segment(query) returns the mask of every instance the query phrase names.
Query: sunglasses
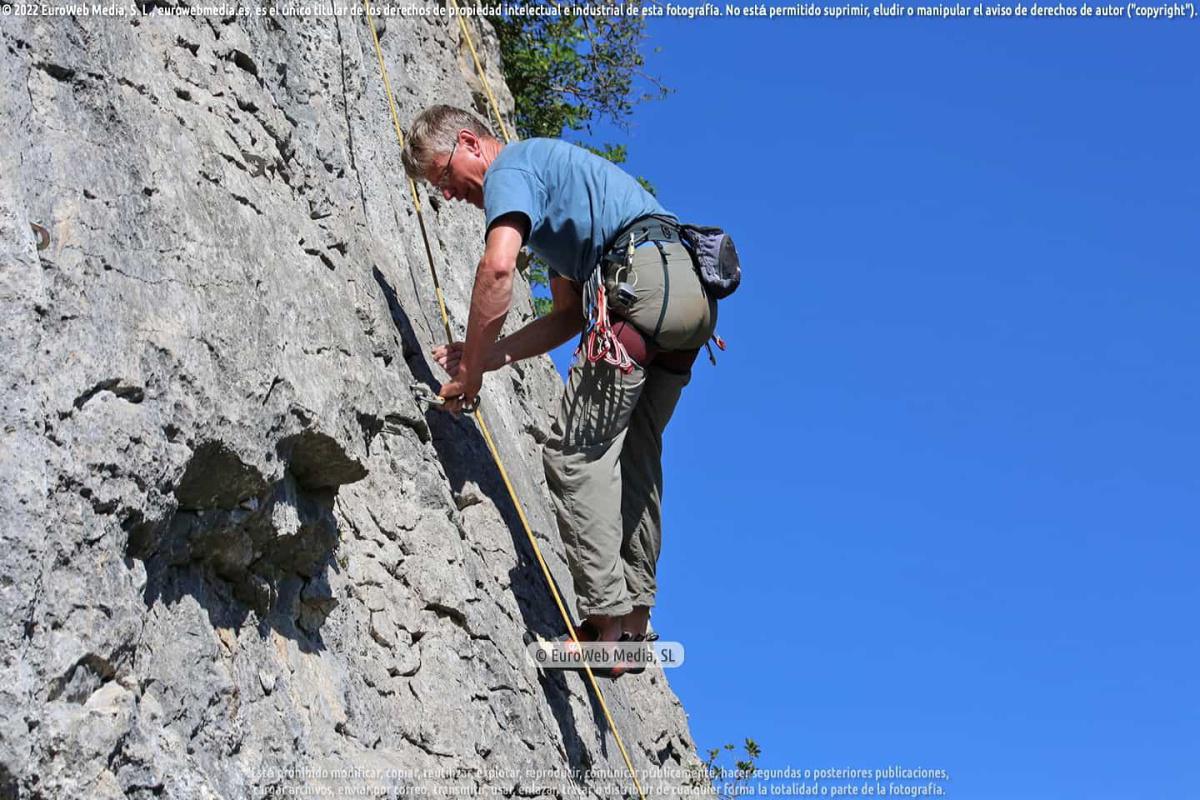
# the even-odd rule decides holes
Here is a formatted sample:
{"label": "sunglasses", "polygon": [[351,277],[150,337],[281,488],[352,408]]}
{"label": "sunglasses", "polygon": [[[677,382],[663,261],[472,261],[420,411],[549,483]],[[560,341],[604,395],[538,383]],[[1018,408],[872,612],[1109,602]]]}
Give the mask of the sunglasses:
{"label": "sunglasses", "polygon": [[450,167],[457,145],[457,137],[451,150],[450,155],[444,168],[434,186],[439,191],[445,191],[445,185],[450,176]]}

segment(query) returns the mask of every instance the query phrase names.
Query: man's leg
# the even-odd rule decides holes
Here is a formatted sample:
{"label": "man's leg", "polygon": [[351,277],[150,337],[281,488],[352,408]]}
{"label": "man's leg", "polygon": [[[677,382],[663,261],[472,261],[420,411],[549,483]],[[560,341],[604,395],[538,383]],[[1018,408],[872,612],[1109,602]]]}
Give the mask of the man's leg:
{"label": "man's leg", "polygon": [[622,490],[621,454],[630,418],[645,384],[645,371],[638,365],[628,376],[607,363],[592,364],[580,355],[571,369],[559,413],[554,422],[543,453],[544,466],[577,596],[579,614],[610,634],[632,607],[621,557],[622,527],[620,513]]}
{"label": "man's leg", "polygon": [[690,369],[685,372],[673,371],[652,363],[647,369],[644,388],[632,415],[621,456],[623,541],[621,550],[626,582],[634,610],[625,620],[624,631],[635,634],[645,634],[649,608],[653,606],[657,588],[656,567],[661,549],[662,531],[661,510],[663,479],[661,462],[663,432],[673,413],[682,391],[690,379]]}
{"label": "man's leg", "polygon": [[622,621],[625,632],[644,635],[657,590],[656,567],[661,548],[662,437],[684,387],[690,380],[692,362],[716,326],[717,306],[703,291],[688,251],[677,242],[638,247],[630,273],[636,282],[636,301],[628,314],[635,324],[668,350],[659,352],[647,367],[645,387],[632,416],[621,459],[623,480],[622,507],[623,532],[622,551],[626,580],[635,610]]}

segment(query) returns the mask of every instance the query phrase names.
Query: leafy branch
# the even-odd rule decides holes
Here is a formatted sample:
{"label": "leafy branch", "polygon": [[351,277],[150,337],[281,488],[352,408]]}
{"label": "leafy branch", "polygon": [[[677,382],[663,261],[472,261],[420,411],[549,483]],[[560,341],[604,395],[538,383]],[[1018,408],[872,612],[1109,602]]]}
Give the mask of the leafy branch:
{"label": "leafy branch", "polygon": [[592,123],[606,117],[624,131],[635,106],[640,102],[667,97],[670,91],[658,78],[648,73],[640,49],[646,38],[646,19],[639,15],[590,15],[573,13],[574,5],[548,0],[533,0],[525,5],[555,8],[557,14],[487,15],[498,36],[505,79],[515,99],[515,126],[522,137],[558,137],[565,131],[592,133]]}
{"label": "leafy branch", "polygon": [[722,757],[728,758],[730,752],[736,749],[732,743],[727,743],[723,747],[710,749],[704,764],[692,766],[687,785],[691,788],[711,787],[719,800],[725,800],[754,794],[743,787],[750,786],[758,770],[757,761],[761,754],[758,743],[747,737],[744,741],[745,758],[735,760],[734,765],[730,767],[720,763]]}

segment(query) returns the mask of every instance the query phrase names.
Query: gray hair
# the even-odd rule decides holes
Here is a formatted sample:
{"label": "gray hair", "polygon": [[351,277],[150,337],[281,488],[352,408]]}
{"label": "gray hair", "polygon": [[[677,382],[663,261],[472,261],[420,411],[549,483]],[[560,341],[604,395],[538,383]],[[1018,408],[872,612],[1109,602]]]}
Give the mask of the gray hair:
{"label": "gray hair", "polygon": [[436,154],[450,153],[459,132],[464,128],[480,136],[495,138],[485,124],[472,114],[459,108],[447,105],[434,105],[421,112],[412,123],[402,154],[402,163],[407,174],[415,180],[423,180]]}

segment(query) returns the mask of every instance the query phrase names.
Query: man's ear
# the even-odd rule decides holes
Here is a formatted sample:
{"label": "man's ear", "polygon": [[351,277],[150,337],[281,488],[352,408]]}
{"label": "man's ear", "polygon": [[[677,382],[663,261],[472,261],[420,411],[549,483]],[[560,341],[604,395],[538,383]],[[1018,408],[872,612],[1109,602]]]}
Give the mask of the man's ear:
{"label": "man's ear", "polygon": [[464,128],[459,131],[459,136],[460,146],[465,147],[474,155],[478,157],[482,156],[481,141],[479,137],[473,132]]}

